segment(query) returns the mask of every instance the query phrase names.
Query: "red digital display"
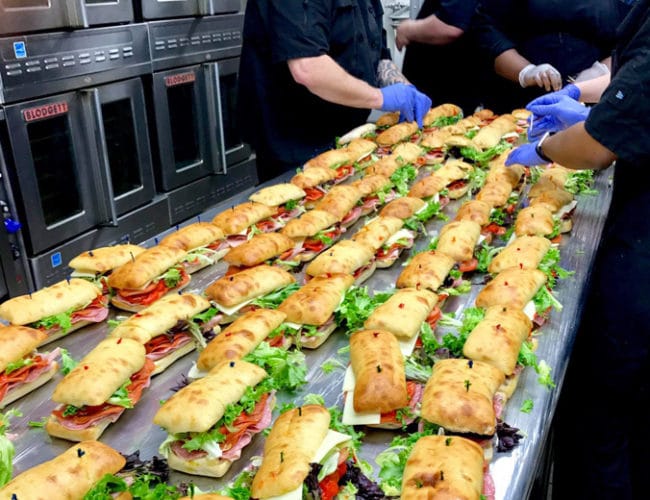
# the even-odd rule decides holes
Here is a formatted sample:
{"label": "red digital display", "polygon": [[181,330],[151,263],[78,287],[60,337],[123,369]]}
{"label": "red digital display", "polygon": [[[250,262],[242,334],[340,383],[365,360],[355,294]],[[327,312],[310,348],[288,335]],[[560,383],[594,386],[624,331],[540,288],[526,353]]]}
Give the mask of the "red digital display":
{"label": "red digital display", "polygon": [[29,122],[68,113],[68,102],[58,102],[23,110],[23,117],[26,122]]}
{"label": "red digital display", "polygon": [[179,85],[195,81],[196,77],[195,73],[191,72],[187,72],[189,73],[184,73],[168,76],[165,77],[165,83],[167,87]]}

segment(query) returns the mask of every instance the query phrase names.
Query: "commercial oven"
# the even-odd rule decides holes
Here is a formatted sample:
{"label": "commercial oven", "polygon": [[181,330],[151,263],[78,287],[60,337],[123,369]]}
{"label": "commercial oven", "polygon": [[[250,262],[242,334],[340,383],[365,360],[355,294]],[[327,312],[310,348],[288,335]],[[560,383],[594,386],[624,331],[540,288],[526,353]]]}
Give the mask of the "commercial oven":
{"label": "commercial oven", "polygon": [[152,120],[155,124],[154,145],[157,183],[160,189],[170,196],[172,223],[180,222],[233,194],[257,183],[252,149],[241,140],[240,125],[236,112],[237,85],[243,14],[235,14],[188,19],[153,21],[148,23],[153,69],[150,88]]}
{"label": "commercial oven", "polygon": [[[141,75],[151,71],[146,24],[129,25],[0,39],[2,94],[4,109],[2,140],[7,165],[5,183],[10,199],[5,201],[22,225],[21,234],[24,245],[20,250],[26,255],[36,288],[64,278],[68,274],[67,261],[83,250],[120,241],[140,242],[170,226],[167,197],[156,195],[149,142],[146,106]],[[21,58],[15,47],[17,42],[23,43],[28,56]]]}
{"label": "commercial oven", "polygon": [[64,29],[133,22],[134,18],[133,4],[132,0],[0,0],[0,35],[15,34],[48,30]]}
{"label": "commercial oven", "polygon": [[241,10],[241,0],[142,0],[136,3],[136,10],[139,18],[146,20],[151,20],[171,18],[199,16],[204,16],[237,12]]}

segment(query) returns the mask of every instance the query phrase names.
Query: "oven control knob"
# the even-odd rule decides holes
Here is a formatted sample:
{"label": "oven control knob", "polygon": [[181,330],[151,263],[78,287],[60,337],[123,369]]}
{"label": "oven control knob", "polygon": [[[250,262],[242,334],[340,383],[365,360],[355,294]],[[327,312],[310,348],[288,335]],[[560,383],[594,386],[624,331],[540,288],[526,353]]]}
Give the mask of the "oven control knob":
{"label": "oven control knob", "polygon": [[4,224],[6,229],[9,234],[13,234],[17,232],[22,228],[22,224],[14,219],[8,218],[4,220]]}

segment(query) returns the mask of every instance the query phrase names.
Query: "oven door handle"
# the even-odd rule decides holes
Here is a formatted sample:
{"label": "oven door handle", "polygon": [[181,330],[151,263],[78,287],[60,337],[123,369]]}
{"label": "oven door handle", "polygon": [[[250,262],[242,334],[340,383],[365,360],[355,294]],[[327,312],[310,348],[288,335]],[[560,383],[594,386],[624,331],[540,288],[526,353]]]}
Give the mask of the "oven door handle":
{"label": "oven door handle", "polygon": [[227,174],[225,143],[223,127],[222,101],[221,96],[219,68],[218,63],[211,63],[207,65],[207,83],[209,104],[208,107],[209,130],[214,130],[218,139],[217,141],[218,153],[221,164],[221,170],[214,168],[214,173],[219,174]]}
{"label": "oven door handle", "polygon": [[207,15],[211,15],[215,13],[214,10],[212,0],[198,0],[198,5],[199,15],[203,16]]}
{"label": "oven door handle", "polygon": [[[100,222],[102,225],[116,227],[118,226],[118,218],[112,182],[109,159],[106,143],[106,136],[102,116],[101,103],[98,88],[81,90],[88,98],[90,102],[93,125],[92,130],[95,132],[91,138],[95,142],[99,163],[95,173],[98,180],[98,187],[97,191],[100,195],[98,200],[102,219]],[[92,134],[89,129],[88,134]]]}
{"label": "oven door handle", "polygon": [[63,2],[65,14],[70,27],[89,27],[89,23],[85,4],[83,0],[73,0],[64,2]]}

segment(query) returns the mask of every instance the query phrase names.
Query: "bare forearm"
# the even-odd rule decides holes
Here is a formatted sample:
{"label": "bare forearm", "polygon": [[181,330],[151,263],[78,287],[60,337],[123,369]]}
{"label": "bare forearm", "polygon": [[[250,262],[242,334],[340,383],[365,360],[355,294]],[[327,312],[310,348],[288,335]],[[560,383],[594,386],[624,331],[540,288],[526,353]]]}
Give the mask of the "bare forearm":
{"label": "bare forearm", "polygon": [[554,161],[568,168],[577,170],[588,169],[604,169],[611,165],[616,159],[616,155],[592,137],[586,130],[583,121],[573,126],[548,138],[543,144],[543,151],[545,155]]}
{"label": "bare forearm", "polygon": [[289,60],[288,65],[293,77],[296,82],[305,86],[312,93],[327,101],[351,107],[370,109],[380,109],[383,103],[383,98],[380,90],[353,76],[348,73],[328,55],[322,56]]}
{"label": "bare forearm", "polygon": [[401,73],[392,60],[384,59],[379,62],[377,70],[377,77],[381,87],[398,83],[409,83],[405,76]]}
{"label": "bare forearm", "polygon": [[590,103],[594,103],[599,101],[604,91],[611,81],[611,74],[606,74],[599,77],[581,82],[576,83],[576,86],[581,90],[580,101]]}
{"label": "bare forearm", "polygon": [[440,20],[437,16],[432,15],[424,19],[418,20],[409,20],[401,22],[397,29],[398,35],[408,42],[416,42],[437,45],[445,45],[451,43],[463,34],[463,30]]}
{"label": "bare forearm", "polygon": [[519,83],[519,74],[522,69],[530,64],[530,63],[527,59],[520,55],[516,49],[510,49],[505,51],[495,58],[494,67],[497,74],[514,82]]}

